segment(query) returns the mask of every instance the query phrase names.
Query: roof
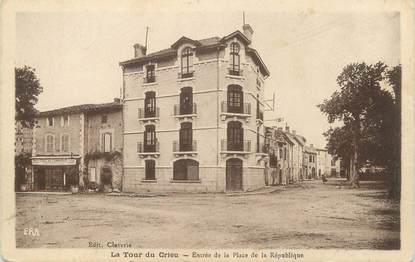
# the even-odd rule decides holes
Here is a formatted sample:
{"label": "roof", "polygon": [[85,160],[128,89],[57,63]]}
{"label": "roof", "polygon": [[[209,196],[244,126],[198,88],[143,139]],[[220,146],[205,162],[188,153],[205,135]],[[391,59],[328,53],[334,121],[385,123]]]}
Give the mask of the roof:
{"label": "roof", "polygon": [[305,152],[313,154],[317,154],[316,148],[307,146],[305,146]]}
{"label": "roof", "polygon": [[[177,54],[177,48],[183,43],[190,43],[196,46],[196,50],[201,50],[215,47],[224,48],[226,41],[234,37],[238,38],[247,45],[251,43],[245,35],[238,30],[228,35],[221,38],[216,36],[199,40],[194,40],[190,38],[183,36],[173,43],[170,48],[165,49],[155,52],[149,54],[138,58],[135,58],[125,61],[119,63],[120,66],[126,66],[139,63],[143,63],[148,62],[159,59],[171,57],[175,57]],[[262,59],[259,55],[257,51],[251,47],[247,47],[246,52],[251,55],[253,59],[259,66],[261,73],[266,76],[269,76],[270,74],[265,64]]]}
{"label": "roof", "polygon": [[293,133],[294,138],[298,141],[299,145],[300,143],[303,147],[305,145],[306,141],[306,139],[302,136],[296,134],[294,135]]}
{"label": "roof", "polygon": [[57,109],[40,112],[36,115],[36,117],[40,117],[51,116],[68,114],[83,113],[87,113],[89,114],[115,111],[123,109],[122,108],[122,104],[119,102],[109,102],[111,103],[91,104],[85,104],[79,105],[60,108]]}

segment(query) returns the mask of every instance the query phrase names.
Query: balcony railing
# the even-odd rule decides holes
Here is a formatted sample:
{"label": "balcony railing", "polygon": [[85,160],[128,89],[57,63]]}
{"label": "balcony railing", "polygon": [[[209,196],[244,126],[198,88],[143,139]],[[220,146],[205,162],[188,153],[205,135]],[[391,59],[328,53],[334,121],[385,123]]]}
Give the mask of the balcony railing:
{"label": "balcony railing", "polygon": [[269,145],[265,144],[262,142],[258,143],[257,142],[256,149],[256,153],[268,153],[268,151]]}
{"label": "balcony railing", "polygon": [[187,115],[193,115],[197,114],[197,104],[195,103],[191,104],[185,105],[178,104],[174,105],[174,116]]}
{"label": "balcony railing", "polygon": [[189,71],[191,72],[179,72],[178,74],[178,78],[181,79],[190,78],[194,76],[194,71]]}
{"label": "balcony railing", "polygon": [[158,107],[156,107],[155,110],[151,110],[143,108],[139,108],[138,111],[138,119],[154,118],[158,118],[159,116],[160,111]]}
{"label": "balcony railing", "polygon": [[143,78],[143,83],[145,84],[152,83],[156,82],[156,76],[147,76]]}
{"label": "balcony railing", "polygon": [[261,120],[262,122],[264,118],[264,112],[260,110],[257,110],[257,119]]}
{"label": "balcony railing", "polygon": [[228,74],[234,76],[243,76],[243,70],[234,70],[236,69],[229,68],[228,70]]}
{"label": "balcony railing", "polygon": [[193,152],[197,151],[197,142],[196,140],[192,140],[192,143],[180,143],[180,141],[176,141],[178,140],[174,141],[173,142],[173,152]]}
{"label": "balcony railing", "polygon": [[245,103],[238,105],[234,103],[230,103],[227,101],[223,101],[221,105],[222,114],[223,113],[228,113],[243,114],[250,115],[251,113],[251,107],[250,103]]}
{"label": "balcony railing", "polygon": [[235,142],[227,140],[222,140],[221,143],[221,151],[231,152],[229,151],[236,152],[250,152],[251,150],[251,142],[250,140],[238,141]]}
{"label": "balcony railing", "polygon": [[159,143],[156,139],[155,143],[151,144],[147,144],[142,142],[138,142],[137,145],[137,152],[142,154],[145,153],[159,153]]}

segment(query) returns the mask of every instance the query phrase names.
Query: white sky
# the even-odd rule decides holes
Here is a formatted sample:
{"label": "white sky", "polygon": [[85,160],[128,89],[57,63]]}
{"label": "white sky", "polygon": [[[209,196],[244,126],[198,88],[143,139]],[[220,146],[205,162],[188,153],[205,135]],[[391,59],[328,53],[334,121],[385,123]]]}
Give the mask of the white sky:
{"label": "white sky", "polygon": [[[133,58],[133,43],[144,43],[146,26],[150,26],[149,39],[149,53],[166,48],[182,36],[199,39],[215,36],[222,37],[242,27],[242,12],[226,12],[146,13],[94,13],[90,12],[76,13],[18,13],[16,17],[16,66],[28,65],[34,67],[44,89],[37,106],[38,110],[47,110],[76,104],[108,102],[119,95],[119,91],[122,84],[122,77],[118,62]],[[290,127],[306,138],[308,142],[320,147],[325,147],[325,139],[321,134],[329,128],[327,121],[316,106],[329,96],[337,87],[335,79],[345,65],[352,62],[361,62],[374,63],[380,60],[391,66],[400,64],[400,28],[399,13],[317,13],[309,12],[287,13],[270,13],[246,12],[246,21],[254,28],[253,46],[261,55],[271,74],[266,83],[267,95],[270,99],[274,91],[276,95],[276,107],[274,113],[267,112],[265,118],[283,117]]]}

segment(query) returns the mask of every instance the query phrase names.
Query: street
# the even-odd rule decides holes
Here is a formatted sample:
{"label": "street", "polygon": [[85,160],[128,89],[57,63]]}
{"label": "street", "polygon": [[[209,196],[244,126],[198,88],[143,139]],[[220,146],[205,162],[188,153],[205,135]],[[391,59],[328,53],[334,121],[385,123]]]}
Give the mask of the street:
{"label": "street", "polygon": [[[324,184],[320,181],[308,181],[266,194],[244,194],[231,196],[223,194],[170,194],[166,196],[145,197],[111,196],[103,194],[52,195],[30,194],[16,194],[17,223],[16,228],[17,247],[108,248],[107,244],[130,246],[134,248],[254,248],[269,249],[273,248],[362,249],[400,249],[399,203],[388,199],[386,193],[386,186],[380,182],[361,182],[361,189],[351,189],[337,180],[329,180],[328,184]],[[27,228],[38,229],[40,235],[27,235]]]}

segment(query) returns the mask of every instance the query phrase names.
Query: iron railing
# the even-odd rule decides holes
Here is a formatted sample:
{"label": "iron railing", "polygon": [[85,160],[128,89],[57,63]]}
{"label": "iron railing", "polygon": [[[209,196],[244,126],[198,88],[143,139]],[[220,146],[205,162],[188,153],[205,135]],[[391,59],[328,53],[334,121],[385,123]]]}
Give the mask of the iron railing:
{"label": "iron railing", "polygon": [[186,152],[190,151],[194,152],[197,151],[197,142],[196,140],[192,140],[191,143],[185,143],[175,140],[177,141],[173,141],[173,152]]}
{"label": "iron railing", "polygon": [[191,103],[193,104],[178,104],[174,105],[174,115],[176,116],[180,115],[184,115],[197,114],[197,104],[195,103]]}
{"label": "iron railing", "polygon": [[250,103],[242,103],[237,104],[235,103],[231,103],[227,101],[222,101],[221,106],[222,113],[228,113],[245,114],[250,115],[251,113],[251,107]]}
{"label": "iron railing", "polygon": [[251,142],[250,140],[236,141],[232,141],[224,139],[221,142],[221,151],[226,151],[245,152],[250,152],[251,150]]}
{"label": "iron railing", "polygon": [[141,108],[138,109],[138,117],[139,119],[152,118],[159,117],[160,110],[157,106],[154,111],[154,108],[153,110],[149,109]]}
{"label": "iron railing", "polygon": [[157,82],[156,81],[156,76],[147,76],[143,78],[143,82],[144,84],[151,83]]}
{"label": "iron railing", "polygon": [[141,142],[137,142],[137,152],[140,153],[158,153],[159,151],[159,143],[157,139],[154,144],[148,144]]}
{"label": "iron railing", "polygon": [[238,70],[230,68],[228,69],[228,73],[229,75],[238,76],[243,76],[243,70]]}
{"label": "iron railing", "polygon": [[191,71],[187,72],[180,72],[178,73],[178,77],[179,79],[190,78],[194,76],[194,71]]}

